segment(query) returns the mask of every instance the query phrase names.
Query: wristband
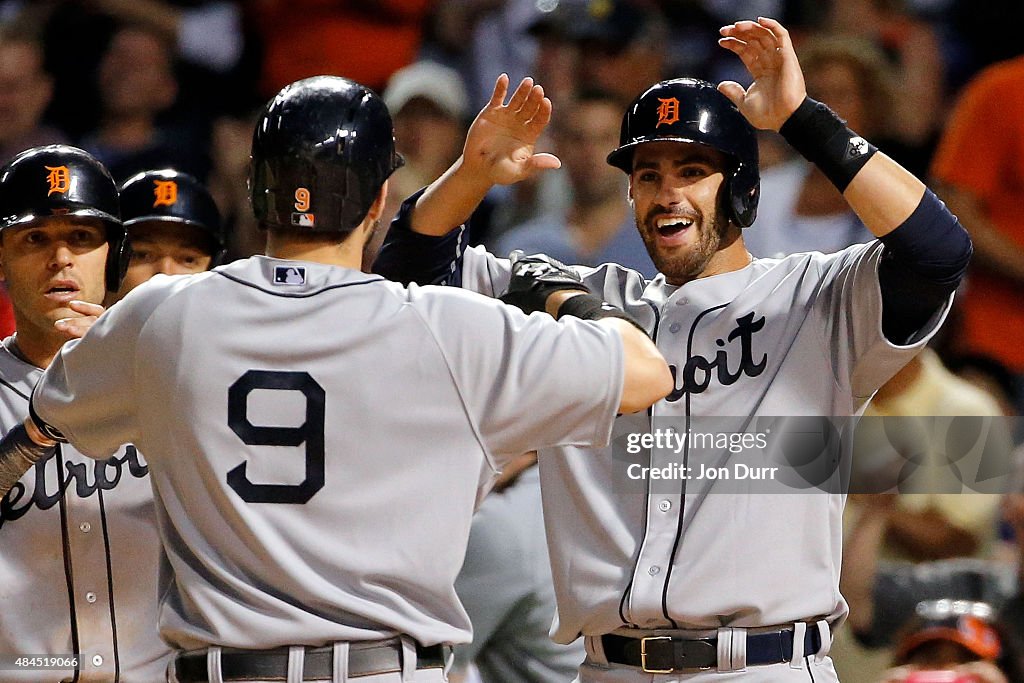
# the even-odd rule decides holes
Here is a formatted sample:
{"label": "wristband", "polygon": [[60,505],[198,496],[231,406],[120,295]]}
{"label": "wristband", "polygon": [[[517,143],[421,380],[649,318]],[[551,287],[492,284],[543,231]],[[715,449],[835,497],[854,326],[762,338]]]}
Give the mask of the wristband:
{"label": "wristband", "polygon": [[37,429],[46,437],[58,443],[67,443],[66,437],[57,429],[49,424],[37,414],[30,399],[29,406],[29,417]]}
{"label": "wristband", "polygon": [[827,106],[806,96],[804,101],[782,126],[779,132],[787,142],[803,156],[817,166],[840,191],[844,192],[854,177],[878,149],[845,126],[845,122]]}
{"label": "wristband", "polygon": [[592,294],[580,294],[569,298],[561,304],[557,312],[556,319],[560,319],[565,316],[572,316],[584,320],[598,320],[606,318],[617,318],[629,322],[646,335],[648,334],[635,319],[623,310],[606,302],[599,296]]}

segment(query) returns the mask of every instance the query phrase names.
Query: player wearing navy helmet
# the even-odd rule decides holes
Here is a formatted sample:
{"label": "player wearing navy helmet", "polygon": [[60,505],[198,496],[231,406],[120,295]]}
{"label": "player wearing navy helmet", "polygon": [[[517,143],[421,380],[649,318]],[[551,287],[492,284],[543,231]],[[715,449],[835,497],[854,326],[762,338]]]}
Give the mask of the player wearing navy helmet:
{"label": "player wearing navy helmet", "polygon": [[[267,253],[186,278],[153,278],[110,308],[82,339],[67,344],[36,388],[26,426],[0,443],[0,490],[48,441],[66,438],[91,456],[123,442],[137,443],[149,461],[164,545],[175,578],[161,609],[161,634],[178,651],[169,676],[178,681],[315,680],[444,681],[449,644],[468,641],[470,623],[454,592],[475,505],[506,461],[539,446],[606,443],[616,413],[641,411],[669,390],[669,370],[651,342],[622,311],[606,305],[577,279],[533,276],[525,268],[508,295],[524,305],[576,313],[559,322],[453,288],[405,287],[360,271],[363,246],[377,227],[387,193],[387,178],[398,164],[389,112],[377,95],[348,79],[322,76],[292,83],[267,104],[254,131],[250,187],[254,213],[267,234]],[[551,108],[541,90],[522,85],[524,108],[493,101],[482,116],[502,121],[515,148],[540,134]]]}
{"label": "player wearing navy helmet", "polygon": [[121,210],[131,249],[131,257],[120,290],[121,296],[156,274],[174,275],[199,273],[221,264],[226,254],[226,233],[217,207],[208,190],[194,176],[171,169],[160,169],[140,173],[126,180],[120,187]]}
{"label": "player wearing navy helmet", "polygon": [[[558,608],[554,638],[564,644],[584,635],[588,654],[579,681],[610,683],[665,681],[836,681],[828,654],[832,632],[848,612],[838,587],[844,493],[837,466],[850,460],[848,429],[875,391],[926,344],[942,322],[971,254],[970,240],[958,221],[921,182],[852,131],[825,106],[807,98],[802,73],[787,30],[774,20],[762,18],[722,27],[720,44],[739,56],[754,79],[749,88],[684,79],[660,82],[639,96],[624,115],[619,146],[607,160],[627,173],[636,226],[660,272],[652,281],[613,263],[593,268],[546,266],[566,277],[576,276],[641,322],[670,363],[675,389],[649,411],[650,422],[621,418],[617,448],[565,447],[539,453],[542,495]],[[538,170],[527,154],[509,158],[495,152],[503,131],[478,120],[469,134],[465,152],[448,173],[402,207],[374,269],[399,281],[440,282],[495,296],[517,278],[517,261],[497,258],[479,247],[466,248],[463,230],[457,228],[492,185],[516,182]],[[822,168],[877,240],[832,254],[804,253],[781,259],[755,259],[744,247],[743,231],[757,228],[758,179],[755,129],[778,130],[799,152]],[[803,417],[832,417],[843,452],[792,462],[786,441],[770,428]],[[504,80],[493,96],[504,97]]]}
{"label": "player wearing navy helmet", "polygon": [[[157,617],[160,546],[147,466],[134,446],[111,447],[98,461],[87,457],[66,443],[39,459],[0,500],[0,625],[3,681],[86,680],[102,683],[147,683],[161,679],[171,653],[158,634]],[[0,172],[0,275],[6,283],[15,313],[16,333],[0,343],[0,431],[19,430],[34,386],[63,344],[117,287],[125,263],[117,187],[101,163],[80,149],[57,145],[30,149],[16,156]]]}

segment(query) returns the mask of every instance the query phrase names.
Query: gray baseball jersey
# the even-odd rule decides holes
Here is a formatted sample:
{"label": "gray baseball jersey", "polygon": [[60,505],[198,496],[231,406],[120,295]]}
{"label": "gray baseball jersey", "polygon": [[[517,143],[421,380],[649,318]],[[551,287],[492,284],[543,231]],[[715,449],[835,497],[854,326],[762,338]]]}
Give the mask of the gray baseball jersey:
{"label": "gray baseball jersey", "polygon": [[[621,466],[610,446],[599,450],[571,447],[539,453],[543,498],[559,612],[555,640],[568,643],[579,635],[601,635],[623,627],[701,629],[770,626],[823,617],[838,623],[848,611],[838,587],[841,553],[841,516],[846,497],[840,493],[767,493],[751,480],[747,495],[712,495],[725,484],[719,481],[683,479],[668,489],[662,481],[639,496],[623,489]],[[924,345],[946,314],[945,307],[910,346],[896,346],[885,339],[881,329],[881,298],[877,270],[884,246],[878,241],[831,254],[807,253],[780,259],[756,259],[741,269],[671,287],[661,274],[651,281],[617,265],[578,269],[589,287],[634,315],[652,335],[676,376],[676,390],[650,410],[651,419],[685,423],[713,416],[718,433],[748,433],[760,416],[853,416],[861,413],[872,394]],[[509,263],[478,248],[452,253],[450,271],[463,287],[493,296],[508,285]],[[651,450],[651,468],[667,466],[680,460],[677,453]],[[624,430],[635,430],[636,419],[622,417]],[[730,480],[728,491],[743,493],[742,483]],[[702,463],[689,462],[695,473]]]}
{"label": "gray baseball jersey", "polygon": [[[14,669],[0,671],[0,681],[73,680],[95,682],[151,683],[162,679],[171,650],[159,637],[157,627],[158,577],[161,554],[147,465],[133,445],[121,448],[109,459],[95,460],[84,456],[69,445],[61,445],[55,454],[38,462],[0,502],[0,650],[0,655],[39,655],[63,659],[61,655],[80,654],[78,679],[72,667],[60,670]],[[19,359],[10,351],[11,337],[0,346],[0,428],[4,433],[24,420],[31,392],[42,370]]]}
{"label": "gray baseball jersey", "polygon": [[40,381],[32,403],[38,412],[89,456],[124,442],[136,443],[147,456],[174,585],[161,607],[161,634],[183,650],[213,645],[255,649],[383,638],[403,632],[425,645],[469,640],[470,623],[452,588],[464,555],[473,509],[506,459],[538,446],[606,444],[622,394],[623,350],[616,331],[594,322],[557,323],[544,314],[529,316],[495,301],[453,289],[402,287],[378,277],[327,265],[253,257],[194,277],[154,277],[104,314],[84,339],[67,344]]}
{"label": "gray baseball jersey", "polygon": [[573,679],[585,655],[582,642],[566,645],[555,644],[548,635],[555,612],[555,599],[544,529],[538,468],[534,465],[522,473],[508,488],[487,497],[474,517],[464,564],[454,585],[473,623],[473,643],[455,649],[457,666],[475,662],[484,683],[565,683]]}

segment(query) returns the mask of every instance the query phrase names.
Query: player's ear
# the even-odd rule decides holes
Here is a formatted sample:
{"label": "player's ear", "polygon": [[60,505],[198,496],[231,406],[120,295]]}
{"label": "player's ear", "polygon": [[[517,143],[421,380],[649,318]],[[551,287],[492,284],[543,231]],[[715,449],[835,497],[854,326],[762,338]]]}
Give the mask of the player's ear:
{"label": "player's ear", "polygon": [[366,217],[371,225],[379,220],[383,214],[385,205],[387,198],[389,186],[389,181],[385,180],[369,209]]}

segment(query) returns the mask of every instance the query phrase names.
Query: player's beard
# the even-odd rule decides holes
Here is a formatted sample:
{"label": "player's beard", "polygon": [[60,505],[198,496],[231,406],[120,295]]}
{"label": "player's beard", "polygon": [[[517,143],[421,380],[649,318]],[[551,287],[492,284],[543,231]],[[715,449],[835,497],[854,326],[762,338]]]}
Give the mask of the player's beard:
{"label": "player's beard", "polygon": [[[650,257],[659,272],[664,274],[669,284],[680,285],[697,278],[704,272],[712,258],[722,247],[727,235],[729,222],[722,219],[717,211],[708,218],[703,212],[696,208],[674,212],[659,206],[654,206],[648,212],[642,223],[637,216],[637,227]],[[696,231],[696,239],[692,244],[666,249],[659,246],[657,242],[658,233],[654,223],[656,217],[671,214],[692,220],[694,224],[688,229]]]}

